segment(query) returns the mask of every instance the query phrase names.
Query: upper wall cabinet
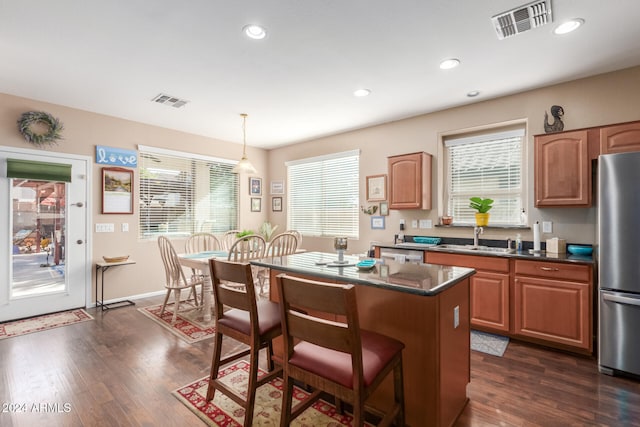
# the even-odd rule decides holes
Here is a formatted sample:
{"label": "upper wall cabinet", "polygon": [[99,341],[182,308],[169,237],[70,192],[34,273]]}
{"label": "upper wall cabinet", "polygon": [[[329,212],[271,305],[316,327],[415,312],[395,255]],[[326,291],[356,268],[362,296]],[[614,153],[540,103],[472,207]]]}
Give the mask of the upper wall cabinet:
{"label": "upper wall cabinet", "polygon": [[432,165],[432,156],[424,151],[415,153],[393,156],[388,157],[389,191],[389,209],[431,209],[432,205],[431,185]]}
{"label": "upper wall cabinet", "polygon": [[580,130],[535,136],[535,183],[534,187],[536,207],[555,207],[562,206],[587,207],[591,205],[591,160],[589,154],[589,143],[588,139],[590,132],[586,130]]}
{"label": "upper wall cabinet", "polygon": [[619,153],[623,152],[640,151],[640,122],[632,122],[629,123],[607,126],[600,129],[600,154],[606,154]]}

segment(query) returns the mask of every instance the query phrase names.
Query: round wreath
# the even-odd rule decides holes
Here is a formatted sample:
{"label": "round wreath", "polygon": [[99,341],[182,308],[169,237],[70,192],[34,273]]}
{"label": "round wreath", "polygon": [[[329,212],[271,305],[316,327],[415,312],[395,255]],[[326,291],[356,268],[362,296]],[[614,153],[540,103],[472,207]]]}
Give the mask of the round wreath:
{"label": "round wreath", "polygon": [[[46,112],[31,111],[23,113],[17,123],[20,133],[23,135],[27,142],[37,145],[53,144],[57,142],[57,140],[62,138],[61,133],[63,126],[59,120]],[[35,124],[42,124],[49,128],[46,132],[40,133],[34,132],[30,127]]]}

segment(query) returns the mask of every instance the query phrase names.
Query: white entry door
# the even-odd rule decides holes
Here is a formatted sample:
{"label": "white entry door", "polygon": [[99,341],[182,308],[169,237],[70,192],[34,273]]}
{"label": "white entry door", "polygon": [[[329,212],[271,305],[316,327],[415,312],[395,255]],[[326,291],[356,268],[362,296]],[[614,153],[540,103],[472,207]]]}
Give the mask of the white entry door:
{"label": "white entry door", "polygon": [[[0,147],[0,322],[86,306],[87,296],[90,292],[91,274],[88,221],[89,182],[91,162],[90,157],[5,147]],[[40,174],[48,169],[68,171],[70,182],[66,182],[47,173]],[[25,165],[26,172],[14,174],[15,165]],[[7,177],[7,168],[14,177]]]}

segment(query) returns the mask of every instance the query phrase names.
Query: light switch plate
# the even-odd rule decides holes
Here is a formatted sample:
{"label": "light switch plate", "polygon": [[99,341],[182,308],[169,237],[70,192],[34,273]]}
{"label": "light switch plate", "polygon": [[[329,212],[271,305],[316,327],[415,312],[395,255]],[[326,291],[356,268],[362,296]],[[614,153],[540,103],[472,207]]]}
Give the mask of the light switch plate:
{"label": "light switch plate", "polygon": [[542,224],[542,232],[545,233],[552,233],[553,231],[552,222],[550,221],[543,221]]}
{"label": "light switch plate", "polygon": [[129,230],[129,224],[127,223],[122,223],[121,226],[121,231],[124,232],[128,232]]}
{"label": "light switch plate", "polygon": [[420,220],[419,227],[419,228],[424,229],[428,229],[433,227],[433,225],[432,220],[428,219],[423,219],[425,220]]}
{"label": "light switch plate", "polygon": [[113,223],[96,223],[95,226],[95,232],[98,233],[110,232],[114,232],[115,228]]}

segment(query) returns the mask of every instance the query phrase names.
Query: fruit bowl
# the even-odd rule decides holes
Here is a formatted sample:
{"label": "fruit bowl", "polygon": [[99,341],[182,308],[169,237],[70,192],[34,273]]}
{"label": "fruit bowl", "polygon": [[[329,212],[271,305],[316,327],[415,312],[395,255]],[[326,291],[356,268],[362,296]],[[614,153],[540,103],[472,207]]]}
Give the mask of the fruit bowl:
{"label": "fruit bowl", "polygon": [[588,246],[572,245],[568,245],[567,247],[567,251],[575,255],[592,255],[593,249],[592,247]]}

